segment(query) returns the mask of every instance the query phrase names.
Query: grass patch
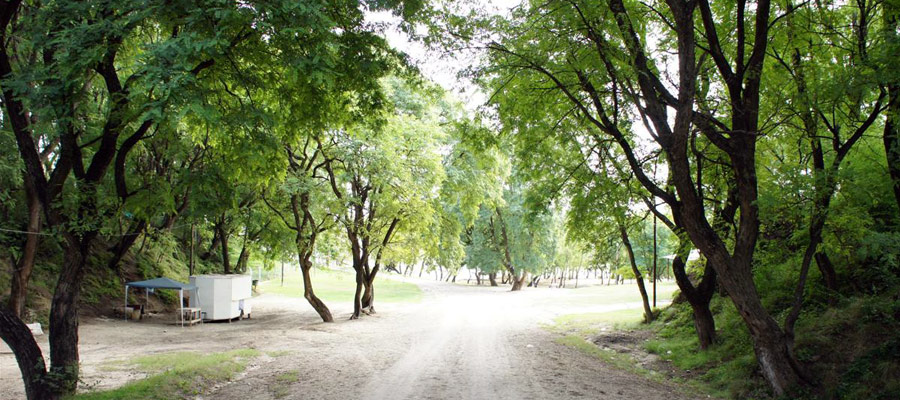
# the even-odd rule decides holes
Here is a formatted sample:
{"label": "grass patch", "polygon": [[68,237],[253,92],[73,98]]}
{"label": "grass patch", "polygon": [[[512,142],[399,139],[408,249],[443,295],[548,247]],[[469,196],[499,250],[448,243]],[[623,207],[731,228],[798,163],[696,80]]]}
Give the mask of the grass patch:
{"label": "grass patch", "polygon": [[114,390],[91,392],[77,395],[74,399],[85,400],[143,399],[177,399],[192,398],[201,394],[215,383],[227,381],[244,369],[251,358],[258,356],[260,352],[254,349],[241,349],[221,353],[203,354],[191,352],[170,353],[139,357],[125,363],[145,372],[156,374],[148,378],[132,382]]}
{"label": "grass patch", "polygon": [[299,370],[292,370],[281,374],[275,377],[275,378],[278,383],[289,384],[297,382],[299,379]]}
{"label": "grass patch", "polygon": [[266,352],[266,356],[267,355],[274,358],[286,356],[292,354],[292,352],[288,350],[279,350],[275,351],[270,351]]}
{"label": "grass patch", "polygon": [[[351,302],[355,292],[355,277],[352,273],[341,271],[312,270],[311,275],[313,287],[317,296],[325,302]],[[422,297],[422,290],[414,284],[376,277],[375,288],[375,302],[419,302]],[[293,297],[303,297],[302,277],[299,271],[286,271],[282,287],[280,277],[259,283],[259,291]]]}
{"label": "grass patch", "polygon": [[638,367],[630,356],[611,350],[605,350],[586,340],[581,336],[574,334],[569,334],[556,339],[557,343],[577,349],[583,353],[597,357],[616,368],[643,376],[650,378],[660,378],[660,374],[656,372]]}
{"label": "grass patch", "polygon": [[[557,317],[546,329],[563,335],[557,342],[577,349],[583,353],[595,356],[614,367],[658,381],[680,382],[694,395],[725,397],[734,392],[749,393],[746,376],[751,373],[756,361],[750,352],[748,360],[751,371],[742,370],[747,364],[734,362],[728,364],[726,368],[715,368],[724,365],[716,362],[724,357],[733,361],[735,357],[726,353],[735,349],[729,346],[721,346],[716,350],[704,352],[697,351],[699,346],[693,330],[690,309],[685,316],[682,309],[676,312],[671,308],[662,309],[656,322],[650,325],[642,325],[643,308],[630,308],[622,310],[596,313],[569,314]],[[645,367],[639,364],[630,353],[620,353],[612,349],[601,347],[585,339],[599,334],[603,331],[631,331],[637,329],[649,329],[656,331],[657,337],[642,344],[633,345],[670,362],[672,366],[685,371],[697,369],[709,370],[699,380],[689,379],[690,374],[684,376],[680,374],[672,375]],[[603,296],[603,304],[611,301],[623,303],[641,301],[635,289],[632,296],[626,291],[616,290],[609,296]],[[734,330],[740,330],[740,326],[735,326]]]}
{"label": "grass patch", "polygon": [[272,387],[273,396],[276,398],[282,398],[286,396],[290,393],[290,385],[299,381],[299,370],[292,370],[280,374],[275,377],[275,383]]}
{"label": "grass patch", "polygon": [[649,352],[657,355],[691,376],[690,384],[705,393],[724,398],[748,398],[757,399],[770,397],[767,387],[756,372],[757,368],[750,337],[746,327],[729,299],[715,297],[711,305],[717,328],[717,341],[705,351],[700,350],[699,341],[693,326],[692,312],[687,302],[667,308],[651,326],[656,333],[656,338],[645,343],[645,349]]}

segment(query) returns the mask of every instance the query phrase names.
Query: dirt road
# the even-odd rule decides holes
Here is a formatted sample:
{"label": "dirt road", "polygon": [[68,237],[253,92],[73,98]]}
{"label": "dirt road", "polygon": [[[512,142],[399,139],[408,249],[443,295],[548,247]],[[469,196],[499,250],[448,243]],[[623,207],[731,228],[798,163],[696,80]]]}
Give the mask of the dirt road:
{"label": "dirt road", "polygon": [[[540,288],[510,294],[505,288],[473,287],[418,281],[425,293],[423,301],[415,304],[377,304],[378,314],[347,322],[349,307],[333,306],[338,323],[321,324],[303,299],[264,295],[255,299],[253,319],[232,323],[205,324],[194,328],[182,328],[160,323],[133,323],[104,319],[84,321],[81,333],[81,351],[85,386],[106,389],[143,376],[131,371],[111,371],[108,363],[136,355],[183,351],[213,352],[250,347],[264,351],[264,355],[254,360],[243,374],[202,396],[208,399],[262,399],[278,397],[292,399],[563,399],[578,398],[666,400],[689,399],[675,384],[660,384],[605,365],[598,359],[554,342],[556,335],[539,327],[559,314],[639,307],[639,303],[602,306],[572,305],[577,291]],[[4,347],[0,352],[0,398],[23,398],[22,386],[14,358]],[[300,378],[286,388],[276,377],[294,373]],[[42,347],[46,348],[46,337],[41,338]]]}

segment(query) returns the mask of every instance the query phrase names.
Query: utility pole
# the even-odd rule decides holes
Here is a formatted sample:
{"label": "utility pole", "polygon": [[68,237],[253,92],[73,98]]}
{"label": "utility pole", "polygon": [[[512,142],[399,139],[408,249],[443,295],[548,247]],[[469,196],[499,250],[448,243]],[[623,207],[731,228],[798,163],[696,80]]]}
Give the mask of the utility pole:
{"label": "utility pole", "polygon": [[189,267],[189,276],[194,275],[194,251],[195,233],[195,229],[193,221],[191,224],[190,254]]}

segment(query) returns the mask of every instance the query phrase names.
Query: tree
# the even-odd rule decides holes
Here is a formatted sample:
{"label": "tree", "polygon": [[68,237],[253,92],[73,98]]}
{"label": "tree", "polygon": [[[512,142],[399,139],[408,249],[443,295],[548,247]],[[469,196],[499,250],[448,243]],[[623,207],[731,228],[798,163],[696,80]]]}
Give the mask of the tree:
{"label": "tree", "polygon": [[[328,176],[333,195],[343,206],[338,218],[346,232],[349,242],[357,284],[352,319],[358,318],[361,312],[374,313],[374,281],[381,267],[385,250],[399,230],[416,231],[431,219],[434,194],[443,178],[443,170],[438,149],[444,134],[439,126],[432,99],[395,80],[389,79],[384,81],[394,110],[386,115],[376,117],[383,120],[363,121],[344,130],[332,130],[328,137],[319,141],[318,149],[325,157],[324,167]],[[374,255],[374,263],[369,262]]]}
{"label": "tree", "polygon": [[[787,33],[784,43],[773,43],[772,56],[793,85],[789,93],[791,114],[784,117],[789,119],[796,115],[799,121],[794,125],[803,133],[786,136],[792,138],[805,136],[809,143],[812,201],[808,226],[808,241],[801,264],[799,282],[795,290],[794,303],[785,321],[785,332],[793,339],[795,323],[799,317],[808,271],[814,258],[823,277],[826,289],[831,292],[832,302],[838,287],[836,271],[822,243],[824,228],[832,199],[837,189],[842,163],[849,153],[876,121],[883,110],[887,92],[878,87],[878,82],[868,78],[875,75],[877,68],[868,55],[872,42],[869,33],[872,29],[877,8],[864,5],[855,9],[856,15],[848,15],[847,9],[833,10],[817,5],[795,11],[786,19]],[[835,65],[826,61],[830,59],[847,60],[846,64]],[[829,76],[828,80],[818,82],[817,76]],[[823,43],[828,43],[829,52],[821,50]],[[830,150],[823,146],[823,138],[827,140]],[[850,23],[848,18],[859,22]]]}
{"label": "tree", "polygon": [[[612,0],[601,3],[565,1],[527,5],[516,10],[510,23],[492,19],[500,32],[483,41],[492,58],[487,73],[500,93],[523,75],[539,83],[572,113],[576,113],[595,134],[588,136],[595,146],[610,140],[619,147],[636,179],[652,196],[665,202],[694,245],[707,257],[749,329],[761,371],[776,394],[784,394],[797,385],[808,384],[804,370],[792,352],[789,338],[761,303],[752,276],[753,255],[759,233],[758,194],[756,170],[756,145],[760,135],[760,97],[767,47],[778,21],[773,12],[790,13],[793,9],[781,9],[767,1],[759,1],[751,11],[744,2],[718,5],[705,1],[669,2],[659,14],[641,5]],[[734,242],[729,244],[712,226],[704,205],[703,188],[691,159],[690,145],[698,134],[727,156],[727,169],[735,183],[739,217]],[[644,157],[647,151],[637,144],[628,129],[631,111],[653,139],[650,143],[663,154],[670,177],[665,188],[651,175]],[[677,55],[672,68],[676,83],[667,86],[662,64],[665,53]],[[659,45],[648,51],[646,36],[651,29],[661,32]],[[708,60],[714,65],[709,80],[699,78]],[[717,86],[703,85],[714,80]]]}
{"label": "tree", "polygon": [[[189,113],[208,120],[215,119],[208,91],[231,92],[228,78],[241,77],[231,82],[261,83],[268,66],[283,65],[313,78],[308,87],[312,97],[329,91],[328,83],[338,80],[335,65],[361,66],[384,53],[384,41],[365,29],[360,3],[336,3],[324,1],[308,7],[280,1],[224,4],[215,1],[196,3],[110,1],[102,4],[65,2],[24,6],[21,1],[9,1],[0,6],[0,72],[5,118],[9,119],[28,182],[37,192],[46,225],[59,231],[65,256],[51,305],[50,328],[50,371],[27,350],[33,343],[21,342],[23,336],[4,330],[4,339],[19,357],[23,373],[29,396],[54,397],[72,394],[78,379],[78,299],[87,261],[113,204],[101,201],[104,186],[111,185],[120,193],[129,193],[127,177],[131,151],[142,141],[152,140],[154,127],[177,123]],[[49,142],[59,141],[53,166],[44,165],[36,145],[35,122],[54,127]],[[421,7],[421,2],[386,2],[368,5],[373,9],[392,9],[408,18]],[[244,122],[251,124],[262,122],[254,117]]]}
{"label": "tree", "polygon": [[[314,138],[307,136],[302,145],[296,147],[289,144],[284,147],[289,165],[288,174],[284,182],[278,189],[277,199],[265,199],[266,203],[281,219],[284,225],[295,232],[295,248],[302,275],[304,288],[304,297],[325,322],[333,322],[333,316],[324,302],[315,295],[310,272],[313,266],[312,258],[316,250],[316,241],[321,233],[331,228],[334,222],[328,202],[312,200],[327,198],[327,177],[324,177],[324,158]],[[290,215],[283,212],[284,208],[288,208]]]}
{"label": "tree", "polygon": [[[643,219],[633,211],[637,204],[631,196],[627,186],[628,182],[626,177],[615,175],[615,169],[609,170],[610,174],[601,174],[597,171],[606,171],[606,165],[610,160],[606,156],[595,159],[596,165],[576,171],[569,176],[573,179],[569,187],[571,195],[571,207],[567,216],[567,225],[571,236],[584,241],[595,240],[599,237],[618,237],[625,251],[630,269],[641,296],[644,310],[644,322],[650,322],[655,318],[634,249],[629,231],[635,225],[639,225]],[[612,245],[611,241],[594,245],[601,248]],[[620,179],[625,181],[626,186],[620,185]],[[617,253],[620,248],[615,246]]]}
{"label": "tree", "polygon": [[[893,58],[900,46],[900,34],[898,34],[898,22],[900,22],[900,4],[892,0],[883,2],[881,33],[884,42],[875,49],[880,78],[884,80],[880,85],[883,91],[887,93],[886,118],[882,135],[889,173],[893,186],[893,190],[898,209],[900,211],[900,81],[898,72]],[[876,17],[873,11],[872,18]]]}

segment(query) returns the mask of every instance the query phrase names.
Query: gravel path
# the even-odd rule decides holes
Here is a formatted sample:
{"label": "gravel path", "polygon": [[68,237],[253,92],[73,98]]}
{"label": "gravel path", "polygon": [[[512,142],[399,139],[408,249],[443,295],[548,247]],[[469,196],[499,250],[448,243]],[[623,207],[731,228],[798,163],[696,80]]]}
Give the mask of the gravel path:
{"label": "gravel path", "polygon": [[[472,287],[415,280],[426,293],[422,302],[414,304],[377,304],[377,314],[348,322],[350,307],[332,304],[337,323],[321,324],[304,299],[263,295],[254,300],[253,319],[232,323],[210,323],[191,328],[174,327],[161,321],[136,323],[105,319],[84,321],[81,332],[81,353],[85,386],[101,389],[115,387],[143,375],[132,371],[110,370],[109,363],[140,354],[185,351],[213,352],[250,347],[264,351],[240,376],[202,396],[207,399],[436,399],[564,399],[587,398],[609,399],[674,400],[690,398],[674,384],[661,384],[608,366],[596,358],[554,342],[556,335],[540,328],[540,323],[549,323],[554,316],[567,313],[608,311],[641,306],[637,304],[574,307],[567,301],[576,291],[540,288],[513,293],[504,288]],[[0,399],[25,398],[13,355],[0,344]],[[299,377],[295,383],[278,378],[286,374]],[[46,335],[39,342],[46,349]]]}

